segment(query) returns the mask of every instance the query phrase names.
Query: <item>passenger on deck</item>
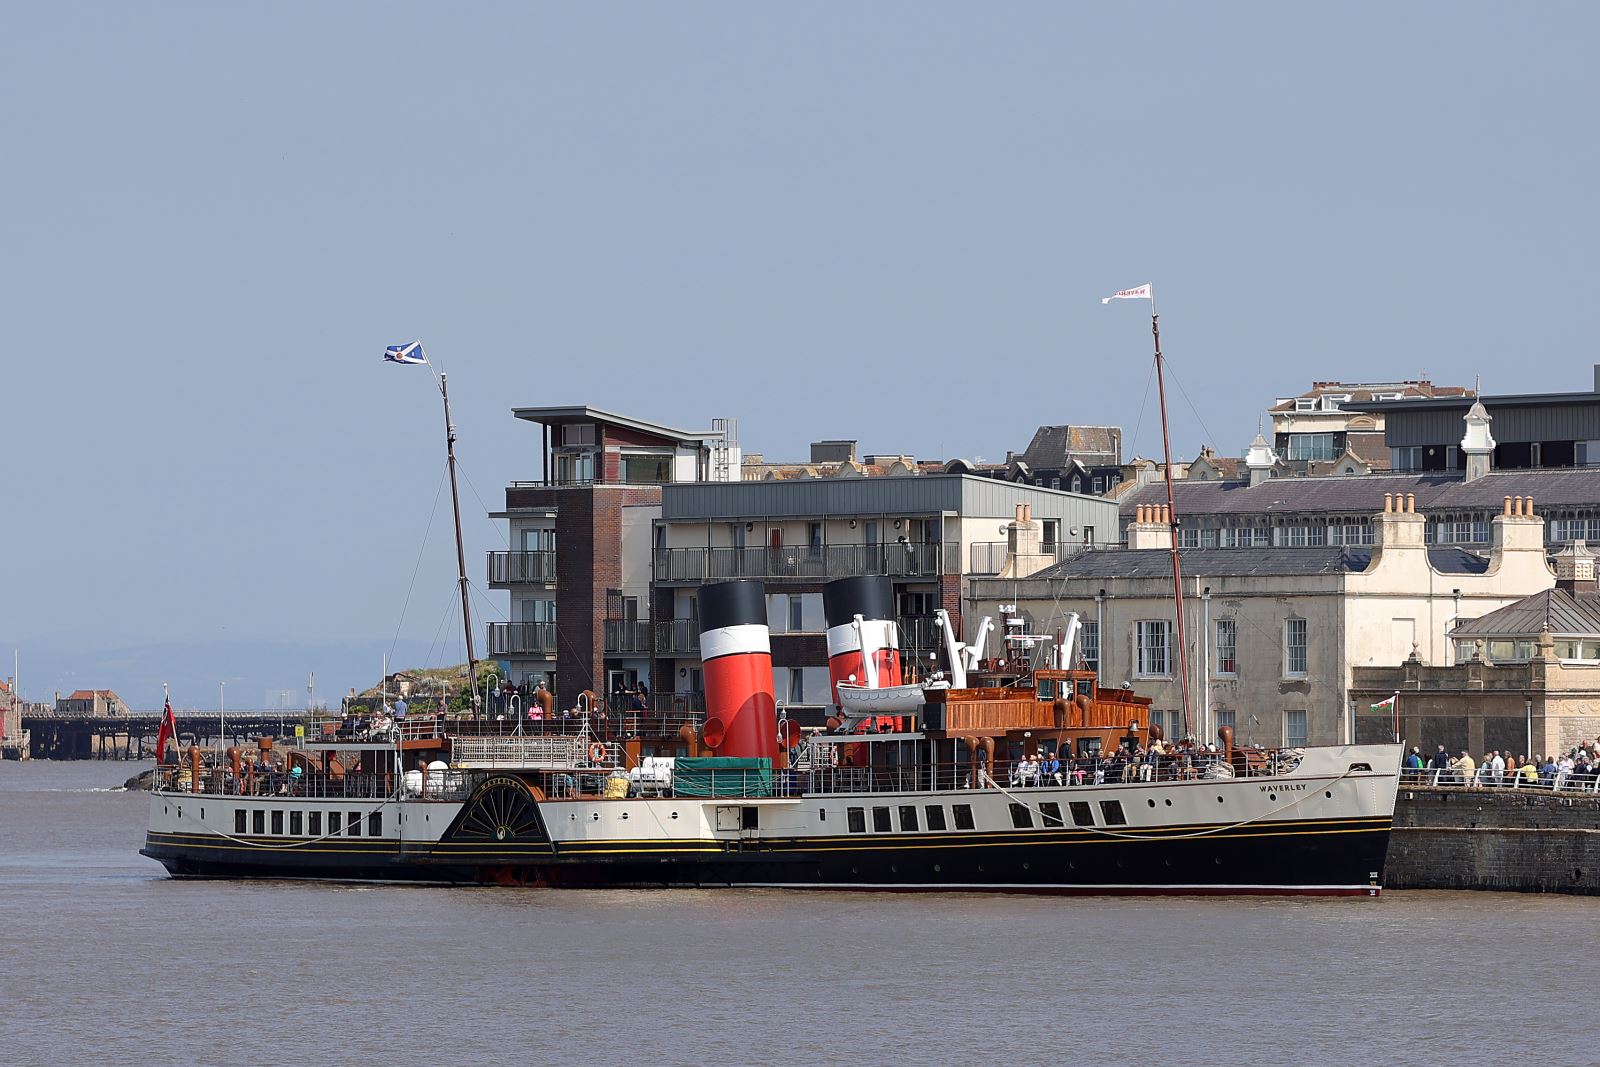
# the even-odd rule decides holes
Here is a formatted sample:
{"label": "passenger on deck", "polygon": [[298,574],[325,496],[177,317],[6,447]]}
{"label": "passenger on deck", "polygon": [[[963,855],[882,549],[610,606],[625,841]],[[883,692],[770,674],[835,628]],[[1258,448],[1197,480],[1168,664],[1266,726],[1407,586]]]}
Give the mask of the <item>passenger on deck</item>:
{"label": "passenger on deck", "polygon": [[1061,763],[1056,753],[1051,753],[1044,760],[1041,769],[1041,773],[1046,782],[1052,782],[1059,787],[1063,784]]}

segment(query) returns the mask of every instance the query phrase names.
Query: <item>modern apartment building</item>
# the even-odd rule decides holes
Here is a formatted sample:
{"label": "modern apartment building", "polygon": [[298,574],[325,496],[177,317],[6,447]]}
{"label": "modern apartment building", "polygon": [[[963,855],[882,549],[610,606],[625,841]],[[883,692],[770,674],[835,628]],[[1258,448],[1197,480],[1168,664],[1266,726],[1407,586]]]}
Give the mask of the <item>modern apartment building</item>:
{"label": "modern apartment building", "polygon": [[679,482],[716,482],[739,478],[740,460],[730,421],[720,420],[708,431],[681,430],[586,406],[515,408],[513,415],[540,428],[541,480],[513,482],[505,488],[505,510],[492,515],[508,522],[508,548],[488,554],[488,583],[510,593],[509,619],[488,623],[488,653],[518,685],[543,683],[568,707],[581,691],[609,692],[647,680],[653,647],[649,613],[652,539],[659,515],[663,488]]}
{"label": "modern apartment building", "polygon": [[888,574],[895,588],[895,610],[909,662],[929,670],[938,641],[933,612],[944,607],[958,623],[966,580],[974,573],[998,573],[1006,557],[1006,535],[1020,509],[1026,507],[1040,531],[1040,565],[1107,535],[1116,525],[1116,504],[1095,497],[962,474],[906,474],[896,476],[747,481],[728,484],[672,484],[663,487],[660,522],[655,535],[654,581],[650,610],[657,626],[654,692],[677,697],[692,706],[701,698],[697,590],[703,582],[745,578],[765,582],[777,697],[789,716],[805,724],[821,723],[830,700],[821,587],[830,579],[867,574]]}

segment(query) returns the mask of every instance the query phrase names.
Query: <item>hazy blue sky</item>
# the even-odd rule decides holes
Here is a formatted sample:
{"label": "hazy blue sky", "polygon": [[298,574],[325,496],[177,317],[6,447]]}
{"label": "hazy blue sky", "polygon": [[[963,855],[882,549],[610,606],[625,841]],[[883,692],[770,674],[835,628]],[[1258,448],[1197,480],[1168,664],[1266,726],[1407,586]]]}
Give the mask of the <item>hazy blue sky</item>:
{"label": "hazy blue sky", "polygon": [[[298,641],[331,687],[369,680],[377,666],[314,650],[337,641],[387,647],[395,633],[442,467],[440,412],[425,369],[382,365],[384,344],[420,337],[453,380],[473,580],[504,534],[481,515],[508,479],[538,476],[534,429],[509,417],[512,406],[586,402],[682,426],[734,416],[747,450],[798,457],[812,438],[857,437],[867,450],[1001,458],[1044,422],[1120,422],[1134,452],[1158,449],[1143,304],[1098,304],[1113,289],[1155,281],[1174,375],[1202,417],[1174,397],[1174,447],[1242,452],[1270,400],[1323,377],[1429,377],[1501,391],[1588,386],[1587,300],[1595,274],[1594,4],[943,4],[13,4],[0,31],[4,161],[0,166],[5,531],[0,552],[0,640],[21,646],[28,692],[120,681],[27,666],[119,646],[149,676],[164,673],[137,649],[191,647]],[[401,636],[426,650],[448,610],[454,561],[442,505]],[[230,675],[245,694],[304,685],[304,670],[254,665]],[[216,679],[202,666],[173,681],[192,704],[212,700]]]}

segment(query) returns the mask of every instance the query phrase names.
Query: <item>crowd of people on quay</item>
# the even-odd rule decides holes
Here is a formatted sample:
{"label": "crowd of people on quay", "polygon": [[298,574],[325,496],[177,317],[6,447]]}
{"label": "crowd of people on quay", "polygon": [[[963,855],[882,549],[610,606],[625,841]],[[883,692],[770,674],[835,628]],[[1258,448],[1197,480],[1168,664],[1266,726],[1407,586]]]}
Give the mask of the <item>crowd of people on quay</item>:
{"label": "crowd of people on quay", "polygon": [[1425,757],[1419,745],[1412,747],[1403,759],[1402,780],[1405,784],[1458,786],[1469,788],[1539,788],[1552,790],[1595,791],[1600,787],[1600,737],[1569,748],[1565,753],[1530,756],[1492,750],[1475,759],[1466,749],[1452,756],[1441,743],[1430,756]]}

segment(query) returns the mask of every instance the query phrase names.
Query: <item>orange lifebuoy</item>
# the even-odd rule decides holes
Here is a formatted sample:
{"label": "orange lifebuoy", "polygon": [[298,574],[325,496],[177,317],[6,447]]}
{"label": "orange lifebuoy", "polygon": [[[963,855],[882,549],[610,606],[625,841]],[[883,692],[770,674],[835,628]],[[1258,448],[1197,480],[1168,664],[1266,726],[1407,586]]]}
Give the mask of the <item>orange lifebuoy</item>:
{"label": "orange lifebuoy", "polygon": [[589,757],[592,763],[599,763],[605,760],[607,753],[606,747],[603,743],[596,741],[590,745],[588,751]]}

